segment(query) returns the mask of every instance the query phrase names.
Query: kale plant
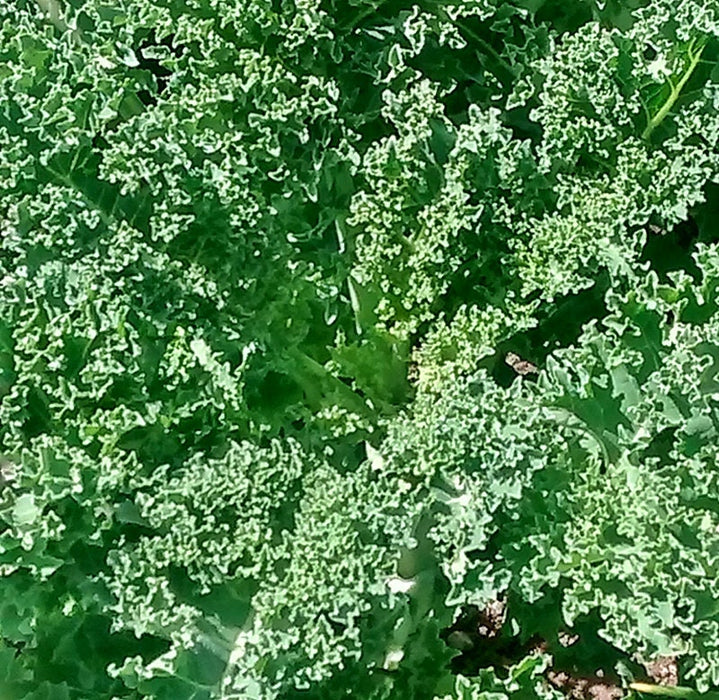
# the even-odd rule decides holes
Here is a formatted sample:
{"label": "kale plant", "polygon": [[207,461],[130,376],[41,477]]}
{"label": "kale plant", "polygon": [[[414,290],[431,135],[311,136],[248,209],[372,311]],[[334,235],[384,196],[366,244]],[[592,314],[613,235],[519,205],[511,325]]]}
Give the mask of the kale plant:
{"label": "kale plant", "polygon": [[[0,0],[0,692],[10,700],[121,698],[169,700],[463,700],[564,697],[602,687],[612,698],[681,682],[680,696],[719,688],[719,488],[715,446],[719,429],[719,3],[715,0],[418,0]],[[650,668],[667,665],[677,678],[657,679]]]}

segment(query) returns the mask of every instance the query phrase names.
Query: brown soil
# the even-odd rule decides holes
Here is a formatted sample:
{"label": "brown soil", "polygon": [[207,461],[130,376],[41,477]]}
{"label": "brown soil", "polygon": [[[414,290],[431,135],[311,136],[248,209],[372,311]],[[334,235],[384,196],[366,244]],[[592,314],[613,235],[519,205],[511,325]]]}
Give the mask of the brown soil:
{"label": "brown soil", "polygon": [[[469,669],[497,666],[507,667],[528,654],[553,653],[552,645],[538,635],[525,642],[520,642],[518,638],[502,635],[507,615],[507,600],[501,598],[490,602],[482,609],[475,607],[467,608],[453,626],[445,632],[447,644],[463,653],[455,660],[457,672],[463,672],[462,660],[466,660]],[[626,695],[613,673],[600,670],[587,673],[587,669],[567,668],[560,660],[561,666],[547,670],[545,674],[548,683],[572,700],[618,700]],[[661,682],[657,674],[666,679],[664,684],[671,684],[673,659],[663,658],[653,663],[654,671],[647,671],[656,682]],[[580,642],[579,636],[573,631],[566,630],[559,633],[556,651],[572,647]]]}
{"label": "brown soil", "polygon": [[669,656],[659,657],[652,662],[645,665],[649,677],[658,685],[671,686],[677,686],[679,681],[677,657]]}
{"label": "brown soil", "polygon": [[576,700],[616,700],[624,696],[623,690],[618,686],[613,684],[606,679],[596,677],[590,678],[586,677],[578,678],[572,676],[567,672],[551,670],[547,672],[547,678],[552,685],[565,693],[567,697]]}
{"label": "brown soil", "polygon": [[500,632],[503,626],[506,615],[506,601],[502,599],[489,602],[484,609],[479,612],[476,629],[479,636],[490,639],[496,637]]}

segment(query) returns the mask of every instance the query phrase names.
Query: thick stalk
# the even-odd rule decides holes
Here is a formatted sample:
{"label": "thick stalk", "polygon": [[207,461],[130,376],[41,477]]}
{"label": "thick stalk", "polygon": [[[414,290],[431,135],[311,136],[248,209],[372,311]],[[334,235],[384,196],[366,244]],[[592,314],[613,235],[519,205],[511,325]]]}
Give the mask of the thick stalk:
{"label": "thick stalk", "polygon": [[633,683],[628,687],[636,692],[644,694],[666,697],[691,699],[698,698],[702,697],[698,692],[690,688],[675,686],[665,686],[643,683]]}
{"label": "thick stalk", "polygon": [[289,352],[293,362],[294,377],[307,393],[317,401],[322,394],[322,384],[331,386],[343,403],[345,407],[361,415],[367,415],[368,407],[352,389],[328,371],[319,363],[304,353],[296,349]]}

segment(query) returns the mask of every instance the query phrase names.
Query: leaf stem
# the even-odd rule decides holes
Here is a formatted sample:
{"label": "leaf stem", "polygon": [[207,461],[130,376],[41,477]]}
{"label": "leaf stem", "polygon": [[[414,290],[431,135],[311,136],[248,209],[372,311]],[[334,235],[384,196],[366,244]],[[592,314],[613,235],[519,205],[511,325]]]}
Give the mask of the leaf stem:
{"label": "leaf stem", "polygon": [[670,79],[671,91],[665,102],[653,117],[649,121],[642,135],[642,139],[648,139],[656,128],[666,117],[674,106],[680,95],[683,88],[689,80],[700,61],[705,46],[703,43],[695,53],[692,51],[694,44],[693,39],[690,44],[688,52],[690,61],[684,73],[675,85]]}
{"label": "leaf stem", "polygon": [[352,32],[366,17],[375,12],[385,4],[388,0],[380,0],[377,2],[372,3],[349,22],[345,25],[339,25],[340,29],[346,32]]}

